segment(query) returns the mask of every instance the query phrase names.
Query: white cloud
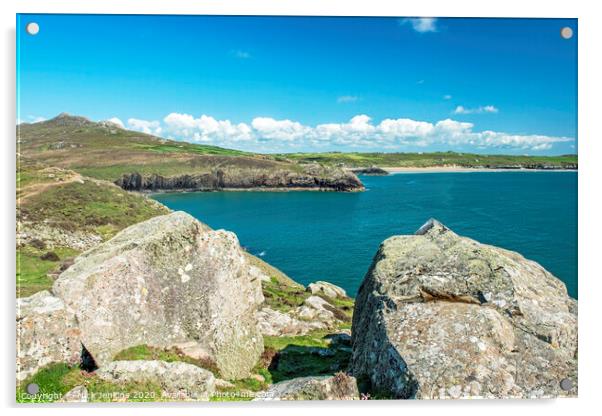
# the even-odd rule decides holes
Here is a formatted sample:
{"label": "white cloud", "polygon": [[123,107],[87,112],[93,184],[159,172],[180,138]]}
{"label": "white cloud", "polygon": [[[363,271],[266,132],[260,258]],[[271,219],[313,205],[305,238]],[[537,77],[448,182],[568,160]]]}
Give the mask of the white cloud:
{"label": "white cloud", "polygon": [[298,122],[294,122],[290,120],[278,120],[268,117],[257,117],[252,120],[251,125],[260,138],[266,139],[290,141],[302,138],[305,135],[309,133],[311,129],[302,125]]}
{"label": "white cloud", "polygon": [[280,152],[312,149],[317,151],[347,148],[363,149],[402,150],[407,146],[427,147],[432,145],[451,148],[458,147],[490,148],[539,151],[548,150],[557,143],[574,142],[574,138],[539,135],[520,135],[491,131],[475,132],[473,123],[459,121],[448,118],[434,123],[406,118],[385,119],[376,124],[368,115],[360,114],[343,123],[325,123],[311,126],[289,119],[278,120],[270,117],[256,117],[249,123],[234,123],[229,120],[219,120],[206,114],[196,117],[188,114],[170,113],[161,122],[132,119],[128,119],[128,126],[133,129],[157,135],[162,132],[169,137],[190,141],[261,152]]}
{"label": "white cloud", "polygon": [[451,100],[453,98],[452,95],[446,94],[448,95],[444,95],[443,98],[445,100]]}
{"label": "white cloud", "polygon": [[28,118],[28,122],[32,123],[36,123],[48,120],[44,117],[40,116],[28,115],[27,120]]}
{"label": "white cloud", "polygon": [[124,124],[120,119],[116,117],[113,117],[111,118],[105,121],[107,121],[117,125],[122,128],[125,128]]}
{"label": "white cloud", "polygon": [[461,105],[458,105],[455,109],[453,113],[456,114],[471,114],[494,113],[498,113],[499,109],[492,105],[481,106],[474,108],[467,108]]}
{"label": "white cloud", "polygon": [[357,96],[347,95],[343,95],[345,96],[339,96],[337,99],[337,103],[350,103],[355,102],[359,99],[358,98]]}
{"label": "white cloud", "polygon": [[159,135],[163,132],[161,125],[159,121],[150,121],[132,118],[130,118],[127,122],[129,129],[140,131],[144,133],[149,134]]}
{"label": "white cloud", "polygon": [[251,137],[251,128],[245,123],[236,124],[232,123],[228,120],[217,120],[211,116],[203,115],[197,118],[187,114],[171,113],[163,119],[166,132],[177,137],[202,142],[212,142],[221,140],[235,142],[249,140]]}
{"label": "white cloud", "polygon": [[401,20],[401,25],[410,24],[415,31],[420,33],[433,32],[437,31],[436,23],[438,19],[430,17],[420,17],[418,18],[406,18]]}

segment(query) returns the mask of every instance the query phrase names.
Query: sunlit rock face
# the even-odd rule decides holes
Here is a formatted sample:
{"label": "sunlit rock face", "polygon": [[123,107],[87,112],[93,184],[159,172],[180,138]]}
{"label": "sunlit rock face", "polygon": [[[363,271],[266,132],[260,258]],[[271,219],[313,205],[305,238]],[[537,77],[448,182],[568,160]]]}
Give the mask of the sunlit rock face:
{"label": "sunlit rock face", "polygon": [[256,313],[263,300],[260,280],[252,270],[234,234],[222,230],[214,231],[182,211],[159,216],[127,228],[108,241],[79,256],[71,267],[61,274],[53,286],[53,291],[75,315],[81,332],[80,340],[100,368],[107,365],[118,352],[133,346],[144,345],[163,347],[184,346],[186,351],[194,351],[195,358],[207,361],[218,368],[224,378],[245,378],[263,351],[263,339],[258,329]]}
{"label": "sunlit rock face", "polygon": [[[484,244],[459,236],[437,221],[431,219],[415,235],[390,237],[381,244],[356,298],[352,330],[352,367],[354,376],[372,390],[396,398],[528,398],[572,396],[577,395],[577,302],[568,296],[565,285],[537,263],[526,259],[517,253]],[[567,391],[560,389],[562,379],[571,379],[572,388]]]}

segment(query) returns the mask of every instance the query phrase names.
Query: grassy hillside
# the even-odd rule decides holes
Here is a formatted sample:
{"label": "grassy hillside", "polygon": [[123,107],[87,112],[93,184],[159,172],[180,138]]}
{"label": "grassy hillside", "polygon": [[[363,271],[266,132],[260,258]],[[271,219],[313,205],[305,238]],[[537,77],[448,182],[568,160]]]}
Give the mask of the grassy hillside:
{"label": "grassy hillside", "polygon": [[22,157],[40,164],[73,170],[88,177],[114,181],[124,174],[135,172],[142,174],[156,174],[165,176],[204,173],[217,169],[232,169],[273,171],[282,170],[301,172],[302,168],[296,163],[288,161],[279,161],[271,157],[212,146],[194,144],[164,139],[143,133],[126,130],[106,122],[97,123],[81,117],[62,114],[53,119],[39,123],[19,125],[17,133],[18,141],[18,151]]}
{"label": "grassy hillside", "polygon": [[97,180],[82,176],[73,171],[53,167],[49,168],[26,162],[22,162],[17,173],[17,223],[18,227],[17,268],[17,297],[28,296],[40,290],[49,289],[52,285],[54,276],[85,248],[110,238],[123,228],[154,216],[167,213],[168,209],[155,201],[140,195],[127,192],[109,182]]}
{"label": "grassy hillside", "polygon": [[482,167],[531,167],[535,165],[543,165],[558,168],[576,168],[578,163],[577,155],[545,156],[486,155],[465,153],[447,152],[419,153],[345,153],[331,152],[329,153],[294,153],[276,155],[281,160],[288,160],[307,163],[316,162],[324,164],[351,167],[377,166],[382,167],[428,167],[443,166]]}

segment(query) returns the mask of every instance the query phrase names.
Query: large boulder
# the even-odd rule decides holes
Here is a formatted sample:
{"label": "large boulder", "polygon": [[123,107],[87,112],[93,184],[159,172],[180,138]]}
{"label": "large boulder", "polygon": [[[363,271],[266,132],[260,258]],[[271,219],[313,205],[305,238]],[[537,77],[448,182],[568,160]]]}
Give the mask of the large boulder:
{"label": "large boulder", "polygon": [[215,390],[215,378],[211,372],[191,364],[180,362],[168,362],[155,360],[147,361],[141,360],[139,361],[114,361],[96,371],[96,375],[103,380],[115,383],[152,383],[161,386],[163,398],[175,400],[175,399],[208,400],[213,394]]}
{"label": "large boulder", "polygon": [[256,400],[358,400],[360,396],[355,378],[341,372],[331,376],[315,376],[295,378],[277,383],[272,386]]}
{"label": "large boulder", "polygon": [[81,341],[99,367],[106,366],[118,352],[130,347],[144,344],[157,347],[169,347],[183,344],[218,368],[224,378],[242,378],[247,376],[263,351],[263,339],[258,330],[255,314],[263,299],[260,280],[250,272],[250,266],[234,234],[222,230],[214,231],[184,212],[175,212],[170,214],[153,218],[125,229],[110,240],[79,256],[71,267],[61,274],[54,285],[53,290],[75,314],[81,331]]}
{"label": "large boulder", "polygon": [[[397,398],[460,398],[464,397],[513,398],[551,397],[577,395],[577,328],[576,301],[569,297],[564,284],[538,264],[510,251],[482,244],[468,238],[460,237],[437,221],[431,220],[412,236],[393,236],[382,243],[360,288],[356,301],[352,330],[352,373],[373,391]],[[563,387],[573,386],[566,391],[559,386],[564,379]]]}
{"label": "large boulder", "polygon": [[77,364],[80,360],[82,347],[79,341],[80,332],[77,326],[75,315],[65,307],[64,302],[47,291],[41,291],[29,297],[17,299],[16,317],[17,343],[16,377],[19,381],[23,380],[45,365],[55,362],[65,362],[71,364]]}

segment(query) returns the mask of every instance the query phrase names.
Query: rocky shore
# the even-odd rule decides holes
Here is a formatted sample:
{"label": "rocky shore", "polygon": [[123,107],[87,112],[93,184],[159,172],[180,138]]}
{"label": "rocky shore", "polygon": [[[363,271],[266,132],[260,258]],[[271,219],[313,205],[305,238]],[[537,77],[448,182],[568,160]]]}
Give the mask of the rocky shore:
{"label": "rocky shore", "polygon": [[127,191],[158,192],[242,190],[310,190],[347,192],[362,191],[364,187],[360,180],[352,173],[336,169],[331,169],[326,172],[306,167],[304,172],[299,173],[288,171],[276,171],[267,173],[263,171],[230,172],[222,170],[202,174],[167,177],[155,174],[149,175],[142,175],[138,173],[125,174],[114,183]]}

